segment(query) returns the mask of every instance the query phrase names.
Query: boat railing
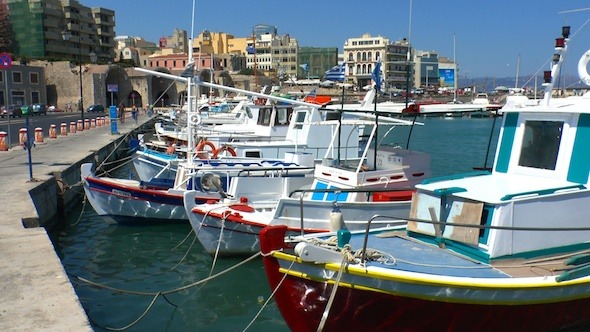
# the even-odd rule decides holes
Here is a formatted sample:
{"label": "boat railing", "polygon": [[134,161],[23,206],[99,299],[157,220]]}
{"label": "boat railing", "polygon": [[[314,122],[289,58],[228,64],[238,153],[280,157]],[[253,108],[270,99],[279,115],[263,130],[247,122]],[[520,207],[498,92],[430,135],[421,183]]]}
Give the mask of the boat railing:
{"label": "boat railing", "polygon": [[[314,169],[314,167],[298,166],[278,165],[276,166],[262,167],[258,167],[246,168],[239,171],[237,175],[239,177],[248,177],[257,176],[264,177],[273,176],[278,177],[299,176],[303,175],[308,170],[310,174]],[[228,169],[227,172],[231,172]]]}
{"label": "boat railing", "polygon": [[[304,197],[311,193],[333,193],[337,195],[341,193],[367,193],[367,200],[369,202],[370,194],[382,192],[403,192],[412,191],[416,189],[410,188],[371,188],[327,188],[325,189],[300,189],[294,190],[289,193],[288,197],[293,198],[293,195],[299,194],[300,226],[302,237],[304,234]],[[338,203],[338,201],[334,201],[335,207]]]}

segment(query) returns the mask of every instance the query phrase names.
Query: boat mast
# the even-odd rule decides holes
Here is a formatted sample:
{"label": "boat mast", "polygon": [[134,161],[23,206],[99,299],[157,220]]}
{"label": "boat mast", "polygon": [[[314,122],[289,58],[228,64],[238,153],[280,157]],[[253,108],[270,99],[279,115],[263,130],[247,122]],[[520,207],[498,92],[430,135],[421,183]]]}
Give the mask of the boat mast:
{"label": "boat mast", "polygon": [[454,86],[453,103],[456,103],[457,101],[458,78],[457,71],[456,51],[456,37],[454,33],[453,35],[453,53],[454,73]]}
{"label": "boat mast", "polygon": [[187,68],[191,68],[190,72],[187,76],[187,98],[188,102],[187,115],[187,131],[188,135],[187,140],[187,150],[186,154],[187,164],[190,168],[193,162],[193,149],[195,148],[195,144],[193,134],[193,125],[192,121],[193,113],[193,99],[191,91],[193,87],[194,65],[193,53],[193,49],[192,45],[194,38],[195,5],[196,0],[193,0],[192,16],[191,23],[191,38],[189,42],[188,59],[188,64]]}
{"label": "boat mast", "polygon": [[569,40],[570,30],[570,26],[562,26],[562,37],[556,39],[555,46],[555,53],[552,58],[553,63],[551,71],[544,71],[544,81],[543,85],[545,88],[544,96],[543,100],[545,105],[548,106],[550,101],[556,78],[559,74],[561,65],[564,59],[565,53],[566,53]]}

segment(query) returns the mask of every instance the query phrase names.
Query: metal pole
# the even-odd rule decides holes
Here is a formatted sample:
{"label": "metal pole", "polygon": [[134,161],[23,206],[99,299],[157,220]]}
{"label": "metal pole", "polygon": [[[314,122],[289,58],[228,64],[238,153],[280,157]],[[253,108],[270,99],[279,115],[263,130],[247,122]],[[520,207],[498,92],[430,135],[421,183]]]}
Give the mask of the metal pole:
{"label": "metal pole", "polygon": [[[4,76],[5,84],[5,89],[6,93],[5,98],[5,104],[7,108],[11,105],[10,96],[10,94],[8,82],[8,74],[9,68],[4,71],[5,78]],[[12,141],[11,140],[11,125],[10,116],[8,116],[8,147],[10,150]]]}
{"label": "metal pole", "polygon": [[81,41],[81,36],[79,36],[78,54],[79,58],[78,57],[79,63],[79,83],[80,97],[79,106],[81,110],[81,118],[83,126],[84,126],[84,114],[83,93],[82,72],[82,59],[81,50],[82,46]]}

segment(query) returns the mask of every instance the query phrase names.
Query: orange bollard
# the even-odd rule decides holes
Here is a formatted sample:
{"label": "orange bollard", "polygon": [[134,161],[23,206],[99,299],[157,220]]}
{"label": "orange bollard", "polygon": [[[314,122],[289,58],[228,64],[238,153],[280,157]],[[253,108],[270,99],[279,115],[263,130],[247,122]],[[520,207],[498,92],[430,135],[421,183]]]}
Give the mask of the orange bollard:
{"label": "orange bollard", "polygon": [[82,120],[77,120],[77,131],[79,132],[84,130],[84,125]]}
{"label": "orange bollard", "polygon": [[76,122],[70,122],[70,133],[76,133],[77,125],[76,127]]}
{"label": "orange bollard", "polygon": [[90,119],[90,128],[96,128],[96,120],[94,119]]}
{"label": "orange bollard", "polygon": [[6,143],[7,132],[1,131],[0,132],[0,151],[8,151],[8,147]]}
{"label": "orange bollard", "polygon": [[61,123],[60,132],[61,135],[63,136],[67,136],[67,124],[65,123]]}
{"label": "orange bollard", "polygon": [[38,143],[42,143],[43,141],[43,129],[41,127],[37,127],[36,129],[35,127],[35,142]]}
{"label": "orange bollard", "polygon": [[90,129],[90,120],[88,119],[84,119],[84,129],[86,130]]}
{"label": "orange bollard", "polygon": [[27,129],[25,128],[21,128],[19,131],[19,142],[22,147],[24,147],[26,142],[27,142]]}
{"label": "orange bollard", "polygon": [[56,125],[52,124],[51,123],[49,130],[49,138],[52,139],[57,138],[56,127]]}

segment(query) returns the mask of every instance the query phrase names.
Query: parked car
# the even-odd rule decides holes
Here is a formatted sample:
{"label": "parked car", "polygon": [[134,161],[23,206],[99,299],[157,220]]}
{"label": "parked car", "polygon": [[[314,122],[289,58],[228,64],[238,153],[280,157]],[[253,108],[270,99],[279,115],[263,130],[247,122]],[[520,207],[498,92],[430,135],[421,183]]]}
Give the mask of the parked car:
{"label": "parked car", "polygon": [[105,110],[104,106],[97,104],[89,106],[86,110],[86,112],[94,112],[101,113],[105,111]]}
{"label": "parked car", "polygon": [[22,113],[21,106],[15,105],[9,105],[7,106],[3,106],[0,110],[2,117],[8,117],[6,116],[15,117],[22,117]]}
{"label": "parked car", "polygon": [[41,103],[36,103],[38,104],[33,104],[32,111],[32,115],[46,115],[47,113],[47,109],[46,105]]}

